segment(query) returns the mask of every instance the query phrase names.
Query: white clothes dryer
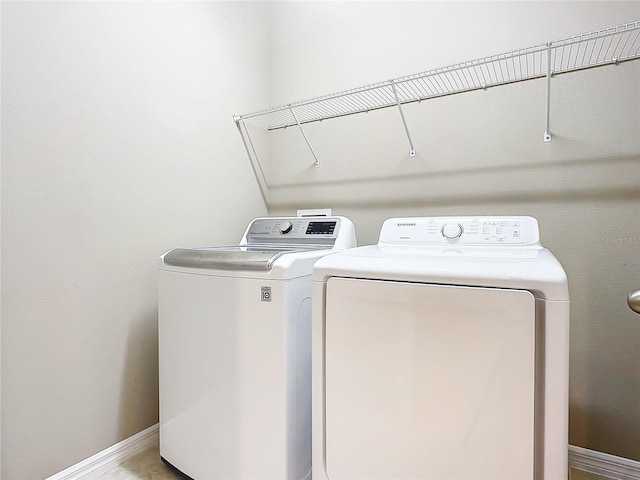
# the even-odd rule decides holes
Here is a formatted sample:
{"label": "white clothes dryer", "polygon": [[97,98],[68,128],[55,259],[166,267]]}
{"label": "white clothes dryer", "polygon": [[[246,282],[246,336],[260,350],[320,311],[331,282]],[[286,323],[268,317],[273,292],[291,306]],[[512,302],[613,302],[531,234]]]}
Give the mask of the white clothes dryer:
{"label": "white clothes dryer", "polygon": [[351,221],[343,217],[273,217],[255,219],[249,225],[239,245],[222,247],[172,250],[159,259],[159,305],[160,453],[163,461],[195,480],[229,479],[277,479],[300,480],[311,478],[311,273],[315,260],[338,250],[355,246],[355,231]]}
{"label": "white clothes dryer", "polygon": [[568,411],[569,300],[566,275],[556,258],[540,244],[537,221],[530,217],[433,217],[425,218],[394,218],[383,222],[378,245],[355,248],[321,259],[315,264],[313,278],[313,478],[337,480],[406,479],[559,479],[567,480]]}

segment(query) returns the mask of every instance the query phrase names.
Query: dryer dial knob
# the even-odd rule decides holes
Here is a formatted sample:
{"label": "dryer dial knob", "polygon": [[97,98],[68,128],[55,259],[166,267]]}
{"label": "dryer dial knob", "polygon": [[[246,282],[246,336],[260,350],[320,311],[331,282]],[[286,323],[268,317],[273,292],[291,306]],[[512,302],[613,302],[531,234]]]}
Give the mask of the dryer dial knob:
{"label": "dryer dial knob", "polygon": [[462,235],[463,231],[463,226],[457,223],[455,224],[446,224],[442,227],[441,232],[444,237],[448,239],[454,239],[458,238]]}
{"label": "dryer dial knob", "polygon": [[291,222],[285,221],[280,226],[280,231],[282,234],[286,234],[290,232],[292,230],[293,226]]}

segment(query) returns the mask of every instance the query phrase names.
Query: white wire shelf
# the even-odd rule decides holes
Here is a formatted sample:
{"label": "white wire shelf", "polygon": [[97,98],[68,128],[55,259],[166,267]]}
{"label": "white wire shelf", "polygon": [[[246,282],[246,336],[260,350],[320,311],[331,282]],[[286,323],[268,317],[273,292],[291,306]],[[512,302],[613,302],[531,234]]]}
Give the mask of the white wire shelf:
{"label": "white wire shelf", "polygon": [[470,91],[611,64],[640,58],[640,20],[637,21],[505,53],[419,73],[319,97],[265,109],[242,115],[233,115],[236,123],[248,120],[270,130],[277,129],[390,107]]}

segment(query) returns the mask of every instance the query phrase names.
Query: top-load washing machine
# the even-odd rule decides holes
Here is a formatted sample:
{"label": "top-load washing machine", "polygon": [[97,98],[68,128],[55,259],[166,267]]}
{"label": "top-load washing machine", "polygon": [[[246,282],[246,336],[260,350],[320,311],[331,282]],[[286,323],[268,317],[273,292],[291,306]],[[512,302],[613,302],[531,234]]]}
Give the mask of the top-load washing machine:
{"label": "top-load washing machine", "polygon": [[384,221],[378,244],[344,251],[317,261],[313,276],[313,478],[334,480],[409,479],[567,479],[569,301],[566,274],[554,256],[540,244],[537,221],[530,217],[434,217],[430,218],[397,218]]}
{"label": "top-load washing machine", "polygon": [[257,218],[249,224],[239,246],[173,250],[160,257],[159,285],[160,454],[164,461],[196,480],[229,479],[308,479],[311,475],[311,275],[315,260],[338,250],[356,246],[353,223],[345,217]]}

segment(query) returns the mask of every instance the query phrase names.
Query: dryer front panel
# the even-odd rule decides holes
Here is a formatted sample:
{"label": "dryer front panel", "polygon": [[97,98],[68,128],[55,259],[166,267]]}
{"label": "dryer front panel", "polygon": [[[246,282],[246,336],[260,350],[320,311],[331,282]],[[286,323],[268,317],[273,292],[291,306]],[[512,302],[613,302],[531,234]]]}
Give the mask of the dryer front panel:
{"label": "dryer front panel", "polygon": [[327,281],[325,340],[325,389],[326,468],[329,479],[532,479],[534,474],[535,303],[533,295],[527,291],[339,278],[332,278]]}

